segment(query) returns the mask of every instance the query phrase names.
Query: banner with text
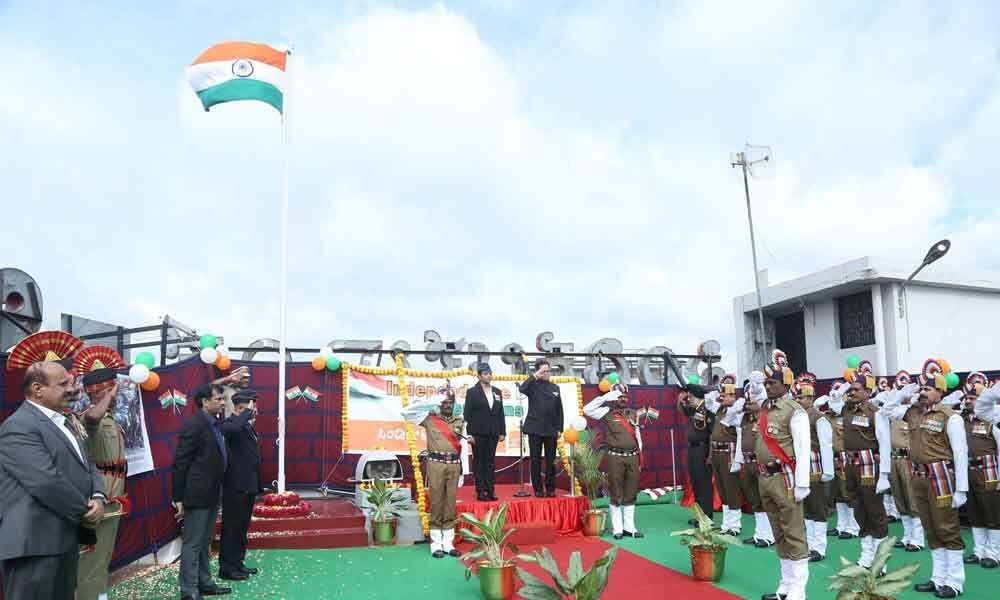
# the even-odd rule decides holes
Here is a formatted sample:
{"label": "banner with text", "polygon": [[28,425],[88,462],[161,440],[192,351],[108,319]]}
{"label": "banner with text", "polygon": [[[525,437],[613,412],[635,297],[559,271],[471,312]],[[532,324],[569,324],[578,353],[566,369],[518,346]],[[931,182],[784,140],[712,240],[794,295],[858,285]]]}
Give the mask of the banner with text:
{"label": "banner with text", "polygon": [[[351,369],[348,374],[347,413],[348,453],[360,453],[379,448],[402,455],[409,455],[405,423],[401,415],[402,402],[396,374],[380,375],[370,374]],[[518,391],[519,381],[495,381],[491,384],[502,391],[507,433],[506,439],[498,445],[497,456],[518,456],[521,439],[520,423],[528,410],[528,399]],[[427,376],[423,374],[419,376],[405,376],[409,401],[413,402],[435,396],[438,390],[445,385],[445,377]],[[580,383],[575,380],[566,382],[555,378],[560,390],[564,416],[564,428],[569,426],[570,419],[580,414],[579,399]],[[462,417],[467,390],[479,383],[474,375],[464,374],[450,377],[451,386],[456,390],[455,414]],[[423,427],[415,427],[414,431],[420,452],[426,449],[426,435]],[[528,454],[527,439],[524,439],[524,453]]]}

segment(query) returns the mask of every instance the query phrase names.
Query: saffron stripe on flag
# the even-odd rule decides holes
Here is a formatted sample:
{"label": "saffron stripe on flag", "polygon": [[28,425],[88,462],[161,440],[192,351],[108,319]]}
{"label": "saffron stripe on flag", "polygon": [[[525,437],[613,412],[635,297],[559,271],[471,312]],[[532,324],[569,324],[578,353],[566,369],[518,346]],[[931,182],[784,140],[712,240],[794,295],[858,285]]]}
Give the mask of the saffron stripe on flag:
{"label": "saffron stripe on flag", "polygon": [[229,62],[241,59],[253,60],[271,65],[284,71],[286,69],[287,53],[266,44],[250,42],[223,42],[210,47],[195,59],[192,65],[215,61],[225,61]]}

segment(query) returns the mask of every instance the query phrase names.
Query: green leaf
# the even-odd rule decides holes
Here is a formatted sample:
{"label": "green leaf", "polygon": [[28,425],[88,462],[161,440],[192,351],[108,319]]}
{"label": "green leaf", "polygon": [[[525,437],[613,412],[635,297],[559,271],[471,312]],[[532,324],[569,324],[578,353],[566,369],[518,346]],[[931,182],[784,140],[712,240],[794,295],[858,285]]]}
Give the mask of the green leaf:
{"label": "green leaf", "polygon": [[893,582],[907,580],[919,570],[921,565],[918,563],[912,563],[893,571],[881,578],[881,582]]}
{"label": "green leaf", "polygon": [[858,600],[859,598],[858,594],[852,590],[843,590],[836,596],[835,600]]}
{"label": "green leaf", "polygon": [[686,529],[672,532],[669,536],[679,536],[683,535],[692,536],[699,532],[697,529]]}
{"label": "green leaf", "polygon": [[885,566],[891,556],[894,544],[897,538],[892,536],[889,536],[882,541],[879,545],[872,563],[871,568],[871,573],[880,573]]}
{"label": "green leaf", "polygon": [[570,588],[575,588],[583,576],[584,572],[582,564],[581,555],[579,551],[576,551],[571,554],[566,579]]}
{"label": "green leaf", "polygon": [[883,596],[892,597],[902,591],[910,589],[910,581],[897,581],[895,582],[890,582],[878,583],[874,588],[873,592]]}
{"label": "green leaf", "polygon": [[572,589],[566,582],[562,575],[556,562],[547,547],[541,548],[541,559],[538,564],[550,575],[557,586],[563,593],[570,593]]}
{"label": "green leaf", "polygon": [[531,563],[538,563],[537,559],[534,554],[517,554],[516,556],[517,560],[524,562]]}
{"label": "green leaf", "polygon": [[840,556],[840,561],[842,566],[849,566],[853,564],[852,562],[845,558],[846,557]]}
{"label": "green leaf", "polygon": [[839,571],[836,575],[842,577],[854,578],[857,577],[866,576],[869,574],[869,570],[856,564],[852,564]]}
{"label": "green leaf", "polygon": [[556,590],[546,584],[540,579],[521,568],[517,567],[517,573],[523,584],[519,592],[520,597],[532,600],[560,600],[560,596]]}

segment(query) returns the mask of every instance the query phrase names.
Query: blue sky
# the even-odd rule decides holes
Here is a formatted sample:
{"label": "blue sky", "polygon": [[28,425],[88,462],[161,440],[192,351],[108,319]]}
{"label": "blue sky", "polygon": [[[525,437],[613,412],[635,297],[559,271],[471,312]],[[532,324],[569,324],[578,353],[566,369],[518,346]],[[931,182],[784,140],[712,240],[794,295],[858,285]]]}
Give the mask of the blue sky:
{"label": "blue sky", "polygon": [[1000,135],[1000,14],[993,3],[769,3],[526,3],[501,1],[476,3],[225,3],[116,3],[0,2],[0,51],[5,57],[5,99],[0,105],[0,154],[5,222],[0,249],[3,264],[28,270],[42,285],[49,324],[65,311],[132,326],[147,325],[166,313],[239,344],[276,335],[278,201],[280,190],[279,119],[267,105],[229,104],[204,114],[184,80],[184,67],[207,46],[229,38],[295,44],[290,124],[292,151],[289,337],[295,345],[318,345],[334,338],[405,339],[418,346],[425,328],[498,347],[511,340],[528,346],[545,329],[581,348],[602,337],[619,337],[629,349],[664,344],[684,353],[711,337],[735,352],[730,300],[753,287],[741,183],[727,158],[747,141],[774,146],[773,172],[752,183],[761,260],[774,281],[869,254],[916,261],[933,241],[948,236],[955,246],[941,270],[1000,270],[1000,256],[988,242],[1000,221],[995,201],[994,146]]}

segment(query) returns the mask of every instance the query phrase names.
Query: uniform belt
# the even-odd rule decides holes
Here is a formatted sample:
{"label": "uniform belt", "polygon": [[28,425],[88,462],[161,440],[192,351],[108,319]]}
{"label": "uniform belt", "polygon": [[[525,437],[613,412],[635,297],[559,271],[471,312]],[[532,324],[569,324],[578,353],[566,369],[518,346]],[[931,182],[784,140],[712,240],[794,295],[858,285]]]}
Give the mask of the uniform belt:
{"label": "uniform belt", "polygon": [[970,457],[969,460],[969,467],[982,467],[983,465],[984,459],[988,458],[996,455],[984,455],[986,456]]}
{"label": "uniform belt", "polygon": [[766,478],[784,472],[781,463],[777,462],[770,462],[765,464],[759,463],[757,465],[758,473]]}
{"label": "uniform belt", "polygon": [[735,442],[722,442],[712,441],[711,444],[712,450],[719,451],[724,451],[729,452],[734,448]]}
{"label": "uniform belt", "polygon": [[701,440],[697,441],[689,441],[687,445],[691,448],[699,447],[707,444],[708,442],[705,440]]}
{"label": "uniform belt", "polygon": [[748,464],[751,463],[756,463],[757,461],[756,452],[743,452],[743,462]]}
{"label": "uniform belt", "polygon": [[628,457],[637,455],[640,451],[637,449],[608,448],[608,454],[614,456]]}
{"label": "uniform belt", "polygon": [[856,466],[860,464],[860,457],[862,453],[866,453],[870,452],[873,458],[876,462],[879,460],[879,456],[876,450],[864,450],[845,450],[843,454],[852,461],[849,463]]}
{"label": "uniform belt", "polygon": [[952,460],[945,460],[943,461],[938,461],[928,464],[911,463],[912,469],[912,474],[918,477],[927,478],[931,476],[933,464],[944,463],[948,471],[953,470],[954,466]]}
{"label": "uniform belt", "polygon": [[893,448],[891,451],[891,458],[895,459],[898,458],[906,458],[909,456],[909,452],[907,448]]}
{"label": "uniform belt", "polygon": [[427,455],[428,459],[432,461],[452,464],[456,464],[460,462],[460,454],[433,452],[428,451]]}
{"label": "uniform belt", "polygon": [[96,465],[97,469],[107,472],[116,473],[125,473],[126,471],[127,465],[123,463],[124,464],[116,464]]}

